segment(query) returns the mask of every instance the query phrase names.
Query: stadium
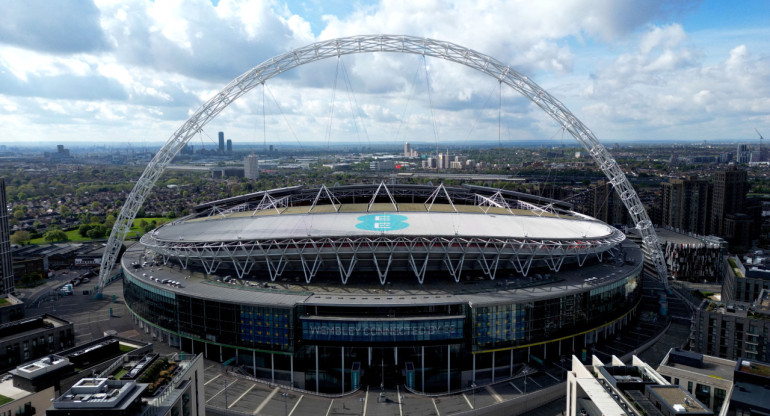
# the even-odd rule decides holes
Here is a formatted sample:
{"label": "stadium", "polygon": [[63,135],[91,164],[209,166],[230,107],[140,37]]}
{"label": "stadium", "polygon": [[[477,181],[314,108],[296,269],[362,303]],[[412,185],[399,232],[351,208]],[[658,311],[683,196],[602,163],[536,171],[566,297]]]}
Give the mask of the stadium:
{"label": "stadium", "polygon": [[437,393],[456,390],[477,383],[506,379],[527,368],[525,363],[551,361],[573,354],[585,357],[596,343],[614,336],[637,316],[641,295],[642,250],[611,225],[572,211],[569,204],[531,195],[473,185],[451,186],[384,184],[309,187],[299,186],[263,191],[206,203],[195,207],[192,214],[151,231],[122,256],[125,301],[139,327],[166,343],[220,362],[238,363],[253,376],[316,392],[340,394],[366,386],[402,386],[417,392]]}

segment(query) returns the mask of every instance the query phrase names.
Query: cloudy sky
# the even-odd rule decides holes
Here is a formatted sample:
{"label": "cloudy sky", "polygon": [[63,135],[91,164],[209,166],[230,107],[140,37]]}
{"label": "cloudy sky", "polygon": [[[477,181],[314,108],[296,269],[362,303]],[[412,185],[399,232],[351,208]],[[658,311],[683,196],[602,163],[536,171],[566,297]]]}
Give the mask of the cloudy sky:
{"label": "cloudy sky", "polygon": [[[502,0],[441,1],[437,0],[348,1],[344,0],[160,0],[92,1],[6,0],[0,24],[0,144],[43,141],[109,143],[165,141],[191,114],[235,77],[270,58],[314,42],[353,35],[374,34],[412,35],[447,41],[490,55],[529,77],[561,101],[605,142],[657,140],[756,140],[755,128],[770,137],[770,2],[718,0]],[[360,54],[305,65],[284,73],[235,101],[192,140],[208,146],[220,130],[235,142],[301,143],[346,141],[356,143],[497,140],[565,140],[558,125],[514,91],[500,86],[496,80],[455,63],[405,54]]]}

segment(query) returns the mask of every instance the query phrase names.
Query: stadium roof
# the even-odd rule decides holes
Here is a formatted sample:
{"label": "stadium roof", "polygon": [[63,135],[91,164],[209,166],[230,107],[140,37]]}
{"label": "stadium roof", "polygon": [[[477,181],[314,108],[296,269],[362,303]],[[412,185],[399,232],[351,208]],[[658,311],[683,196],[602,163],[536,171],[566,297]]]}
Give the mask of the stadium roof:
{"label": "stadium roof", "polygon": [[571,240],[603,238],[612,234],[614,229],[606,224],[593,220],[548,216],[442,212],[337,212],[312,214],[267,215],[251,215],[247,211],[244,216],[212,217],[191,221],[174,223],[160,228],[152,234],[157,240],[202,242],[209,241],[262,240],[304,237],[340,237],[355,236],[400,235],[414,237],[444,235],[473,237],[526,238],[538,239]]}

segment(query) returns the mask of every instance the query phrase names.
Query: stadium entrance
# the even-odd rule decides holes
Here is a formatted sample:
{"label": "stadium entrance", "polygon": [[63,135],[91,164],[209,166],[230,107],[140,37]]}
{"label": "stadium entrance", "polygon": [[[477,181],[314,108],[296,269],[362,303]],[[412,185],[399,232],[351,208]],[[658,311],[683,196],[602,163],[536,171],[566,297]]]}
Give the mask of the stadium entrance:
{"label": "stadium entrance", "polygon": [[398,385],[403,384],[403,377],[401,373],[402,365],[397,364],[396,359],[396,348],[392,347],[371,347],[371,364],[365,374],[364,381],[371,389],[380,388],[394,389]]}

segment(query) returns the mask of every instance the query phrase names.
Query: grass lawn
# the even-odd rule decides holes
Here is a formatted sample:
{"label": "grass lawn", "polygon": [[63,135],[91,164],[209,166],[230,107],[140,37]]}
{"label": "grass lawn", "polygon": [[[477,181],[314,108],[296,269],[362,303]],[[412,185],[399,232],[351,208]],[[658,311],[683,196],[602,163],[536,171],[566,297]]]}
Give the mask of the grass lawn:
{"label": "grass lawn", "polygon": [[0,307],[6,306],[11,303],[5,298],[0,298]]}
{"label": "grass lawn", "polygon": [[129,370],[125,368],[121,368],[113,375],[116,380],[120,380],[122,376],[126,374]]}
{"label": "grass lawn", "polygon": [[[133,221],[133,224],[126,238],[133,237],[138,237],[143,233],[138,224],[143,219],[149,223],[155,220],[159,223],[169,222],[169,219],[165,217],[154,217],[150,218],[138,218]],[[68,238],[68,242],[89,242],[96,241],[87,237],[82,237],[77,229],[64,232]],[[30,244],[47,244],[43,237],[30,240]],[[106,236],[98,240],[104,240],[109,236]]]}
{"label": "grass lawn", "polygon": [[136,348],[133,347],[128,345],[123,344],[119,344],[119,348],[121,352],[121,353],[125,353],[130,352],[135,350]]}
{"label": "grass lawn", "polygon": [[1,394],[0,395],[0,405],[4,405],[5,404],[13,401],[14,400],[10,398]]}

